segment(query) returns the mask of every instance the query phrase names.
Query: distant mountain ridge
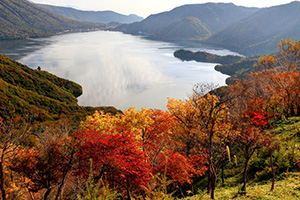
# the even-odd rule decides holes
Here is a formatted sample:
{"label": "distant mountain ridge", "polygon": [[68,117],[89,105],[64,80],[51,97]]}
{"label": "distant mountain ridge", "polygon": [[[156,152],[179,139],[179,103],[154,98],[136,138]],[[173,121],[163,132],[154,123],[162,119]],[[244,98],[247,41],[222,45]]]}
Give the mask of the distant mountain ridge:
{"label": "distant mountain ridge", "polygon": [[75,8],[65,7],[56,6],[41,4],[35,4],[38,6],[49,11],[62,16],[72,19],[74,19],[82,21],[98,23],[110,23],[115,22],[125,24],[141,21],[143,20],[143,18],[133,14],[129,15],[125,15],[117,13],[113,11],[85,11],[74,9]]}
{"label": "distant mountain ridge", "polygon": [[91,23],[68,19],[45,10],[26,0],[0,0],[0,40],[24,39],[29,38],[42,37],[52,35],[61,32],[65,32],[75,30],[81,30],[102,29],[106,28],[106,25],[102,24]]}
{"label": "distant mountain ridge", "polygon": [[[246,17],[252,14],[258,10],[258,8],[248,8],[235,5],[231,3],[208,3],[204,4],[198,4],[186,5],[175,8],[173,10],[153,15],[151,15],[144,20],[143,21],[127,25],[122,25],[115,29],[125,33],[134,34],[146,34],[156,39],[166,39],[159,33],[163,32],[169,35],[172,41],[173,35],[166,32],[168,26],[177,26],[174,24],[178,23],[178,27],[180,27],[181,20],[191,17],[200,21],[202,24],[195,29],[206,29],[210,35],[224,28],[230,24]],[[205,39],[205,37],[200,37],[201,39]],[[183,38],[187,38],[187,37],[183,35]],[[201,34],[204,32],[200,30]],[[183,29],[187,31],[187,29]]]}
{"label": "distant mountain ridge", "polygon": [[[276,52],[278,44],[281,38],[300,39],[300,1],[295,1],[288,4],[281,5],[268,8],[249,8],[235,5],[231,3],[211,3],[184,5],[173,9],[173,10],[152,15],[141,21],[128,24],[124,24],[119,26],[114,30],[136,35],[145,35],[152,39],[176,42],[190,40],[194,42],[200,42],[225,48],[235,51],[245,55],[259,55]],[[87,22],[69,19],[53,13],[25,0],[0,0],[0,40],[8,40],[32,38],[49,36],[54,34],[72,31],[104,29],[112,30],[114,24],[110,26],[106,24]],[[99,20],[90,13],[85,15],[87,11],[81,11],[70,8],[64,8],[65,12],[77,19],[94,21]],[[118,21],[119,17],[115,12],[103,12],[111,21],[117,21],[120,23],[127,23],[127,21]],[[138,19],[141,18],[131,15],[126,17]],[[99,12],[92,12],[96,15]]]}
{"label": "distant mountain ridge", "polygon": [[261,54],[272,53],[277,51],[277,45],[280,41],[281,38],[300,39],[300,2],[295,1],[288,4],[281,5],[268,8],[264,8],[250,16],[237,22],[232,24],[221,31],[212,36],[208,41],[209,43],[228,48],[242,53],[246,55],[257,54]]}
{"label": "distant mountain ridge", "polygon": [[245,55],[260,55],[277,52],[277,46],[281,38],[300,39],[300,1],[295,1],[287,4],[265,8],[250,8],[238,6],[231,3],[213,3],[197,4],[180,6],[170,11],[152,15],[140,22],[118,26],[115,30],[134,35],[145,35],[152,39],[170,41],[174,42],[184,40],[192,40],[236,51]]}

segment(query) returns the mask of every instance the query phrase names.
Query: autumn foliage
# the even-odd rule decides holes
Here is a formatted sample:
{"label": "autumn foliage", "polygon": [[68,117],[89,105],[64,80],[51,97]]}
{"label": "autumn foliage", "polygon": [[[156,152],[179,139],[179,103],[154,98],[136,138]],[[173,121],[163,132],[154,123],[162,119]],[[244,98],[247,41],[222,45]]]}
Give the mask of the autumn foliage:
{"label": "autumn foliage", "polygon": [[177,187],[186,183],[192,184],[192,177],[203,175],[206,170],[203,157],[199,158],[196,166],[193,159],[178,151],[178,143],[174,141],[175,135],[175,130],[179,128],[179,123],[172,114],[160,110],[144,109],[138,111],[134,108],[130,108],[122,114],[113,115],[96,112],[93,116],[88,117],[86,121],[82,122],[81,126],[87,129],[76,133],[77,137],[82,141],[79,147],[78,155],[83,166],[79,166],[79,174],[89,173],[87,160],[92,159],[94,164],[93,171],[95,177],[102,177],[112,185],[117,185],[127,191],[127,196],[130,196],[133,191],[135,192],[147,188],[150,183],[150,177],[159,174],[165,174],[173,183],[172,185]]}
{"label": "autumn foliage", "polygon": [[[122,199],[173,199],[173,195],[179,198],[194,194],[199,190],[208,192],[211,199],[215,199],[215,192],[220,183],[224,184],[224,171],[236,179],[242,186],[239,192],[246,194],[246,186],[250,176],[260,176],[255,170],[262,165],[266,173],[265,177],[272,178],[272,189],[274,189],[275,175],[275,170],[279,171],[290,169],[282,167],[285,160],[279,156],[282,149],[269,129],[278,120],[287,117],[300,115],[300,75],[299,71],[300,47],[299,41],[282,40],[279,46],[279,53],[275,55],[268,55],[260,58],[256,65],[257,71],[250,74],[246,79],[226,88],[221,95],[217,95],[213,85],[205,84],[198,84],[190,97],[185,100],[168,99],[167,110],[129,108],[122,113],[113,114],[97,111],[92,115],[88,116],[75,128],[54,128],[46,126],[43,131],[35,127],[29,136],[24,140],[24,130],[5,118],[0,116],[0,188],[2,199],[10,199],[18,195],[26,199],[84,199],[86,194],[97,198],[104,194]],[[291,164],[296,160],[294,151],[287,156]],[[297,132],[292,136],[297,139]]]}
{"label": "autumn foliage", "polygon": [[95,179],[100,179],[100,177],[111,184],[126,190],[129,196],[131,190],[140,191],[144,186],[145,188],[150,180],[150,167],[148,163],[144,151],[143,153],[141,143],[135,140],[131,132],[125,131],[120,131],[120,134],[111,135],[92,130],[88,130],[84,131],[80,131],[75,135],[81,141],[79,145],[77,154],[79,161],[76,171],[77,175],[88,177],[90,170],[89,160],[92,160],[93,165],[92,172]]}

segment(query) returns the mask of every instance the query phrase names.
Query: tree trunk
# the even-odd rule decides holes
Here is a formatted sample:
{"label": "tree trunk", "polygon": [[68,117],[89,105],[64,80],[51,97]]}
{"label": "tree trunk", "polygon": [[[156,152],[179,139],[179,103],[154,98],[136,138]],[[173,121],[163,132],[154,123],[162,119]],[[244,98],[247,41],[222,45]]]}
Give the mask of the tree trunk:
{"label": "tree trunk", "polygon": [[289,107],[290,107],[290,116],[296,116],[296,114],[295,109],[296,109],[293,102],[292,102]]}
{"label": "tree trunk", "polygon": [[182,190],[182,186],[180,184],[179,189],[182,197],[185,198],[186,197],[183,192]]}
{"label": "tree trunk", "polygon": [[275,181],[275,174],[273,165],[272,152],[273,151],[269,150],[270,162],[272,173],[272,180],[271,191],[275,190],[274,189]]}
{"label": "tree trunk", "polygon": [[191,189],[193,196],[194,194],[194,188],[192,183],[191,185]]}
{"label": "tree trunk", "polygon": [[279,118],[280,120],[283,116],[284,109],[285,95],[285,86],[283,89],[282,95],[282,99],[280,113]]}
{"label": "tree trunk", "polygon": [[211,172],[209,168],[208,173],[208,179],[207,192],[209,195],[211,192]]}
{"label": "tree trunk", "polygon": [[225,182],[224,179],[224,165],[225,165],[223,161],[222,166],[222,176],[221,174],[222,178],[222,184],[223,186]]}
{"label": "tree trunk", "polygon": [[4,162],[0,161],[0,187],[2,198],[2,200],[6,200],[6,193],[4,187],[4,176],[3,167],[3,163]]}
{"label": "tree trunk", "polygon": [[213,172],[211,175],[211,193],[210,193],[211,195],[211,199],[215,199],[215,194],[214,193],[216,185],[216,176]]}
{"label": "tree trunk", "polygon": [[59,185],[58,190],[57,188],[57,193],[55,199],[56,200],[58,200],[61,193],[61,191],[64,185],[65,177],[64,175],[63,179]]}
{"label": "tree trunk", "polygon": [[51,189],[49,187],[44,195],[44,200],[48,200],[47,199],[51,191]]}
{"label": "tree trunk", "polygon": [[186,156],[189,157],[190,156],[191,146],[191,142],[189,138],[186,142]]}
{"label": "tree trunk", "polygon": [[63,172],[63,176],[60,184],[59,185],[57,192],[57,194],[55,200],[59,200],[58,199],[60,195],[66,179],[69,171],[70,171],[71,167],[72,167],[73,161],[75,151],[74,148],[71,152],[70,161],[69,159],[68,165]]}
{"label": "tree trunk", "polygon": [[247,170],[248,166],[249,158],[246,158],[244,170],[243,175],[243,185],[241,189],[241,190],[244,195],[246,195],[246,191],[247,177]]}
{"label": "tree trunk", "polygon": [[126,188],[127,192],[128,200],[132,200],[130,192],[128,187]]}
{"label": "tree trunk", "polygon": [[300,115],[300,105],[298,103],[296,110],[296,116]]}

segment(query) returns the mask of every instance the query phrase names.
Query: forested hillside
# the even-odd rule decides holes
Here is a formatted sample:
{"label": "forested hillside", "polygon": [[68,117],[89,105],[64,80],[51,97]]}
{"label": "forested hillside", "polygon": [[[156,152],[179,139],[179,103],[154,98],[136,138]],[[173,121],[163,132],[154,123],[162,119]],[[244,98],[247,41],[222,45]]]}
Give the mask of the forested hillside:
{"label": "forested hillside", "polygon": [[[198,39],[202,39],[206,38],[212,34],[224,28],[228,25],[239,20],[244,18],[252,14],[258,10],[258,8],[249,8],[237,6],[233,4],[219,3],[208,3],[204,4],[200,4],[186,5],[178,7],[170,11],[157,14],[151,15],[144,20],[140,22],[127,25],[122,25],[116,29],[125,33],[136,34],[145,34],[150,36],[156,39],[167,39],[166,35],[170,36],[170,40],[178,40],[179,33],[180,27],[187,32],[186,35],[182,32],[180,35],[180,39],[191,39],[189,38]],[[194,24],[197,18],[196,27],[192,26],[183,28],[183,26],[186,26],[183,20],[191,19],[194,18]],[[192,37],[189,35],[191,31],[198,32],[198,37],[193,34]],[[178,31],[174,31],[173,27],[178,27],[174,30]]]}
{"label": "forested hillside", "polygon": [[300,1],[295,1],[288,4],[259,9],[236,6],[229,3],[213,3],[186,5],[178,7],[170,11],[152,15],[140,22],[118,26],[116,30],[131,34],[145,35],[152,39],[171,41],[179,41],[186,40],[203,43],[216,46],[221,47],[235,51],[247,56],[254,55],[262,55],[276,52],[277,45],[281,38],[291,38],[293,39],[300,38]]}
{"label": "forested hillside", "polygon": [[223,30],[217,33],[211,37],[208,41],[209,43],[225,47],[230,49],[236,51],[240,52],[246,55],[262,55],[268,53],[272,53],[276,52],[277,44],[281,38],[289,38],[293,39],[300,38],[300,2],[296,1],[288,4],[271,7],[262,9],[250,16],[237,22],[230,25]]}
{"label": "forested hillside", "polygon": [[172,23],[164,28],[161,29],[156,35],[156,37],[158,37],[164,40],[174,40],[172,41],[181,40],[201,40],[209,38],[211,34],[210,30],[204,25],[202,23],[200,20],[194,17],[186,17],[184,18],[179,20]]}
{"label": "forested hillside", "polygon": [[80,22],[75,20],[68,19],[45,10],[26,0],[1,0],[0,3],[0,40],[25,39],[31,37],[31,38],[47,36],[63,32],[85,30],[102,29],[107,26],[103,24],[97,24],[84,22]]}
{"label": "forested hillside", "polygon": [[183,61],[189,61],[194,60],[198,62],[218,63],[223,64],[230,64],[235,63],[243,59],[243,57],[239,56],[228,55],[226,56],[220,56],[218,55],[205,52],[200,52],[202,51],[195,52],[188,50],[180,49],[182,50],[176,50],[174,53],[174,57],[181,59]]}
{"label": "forested hillside", "polygon": [[113,22],[120,23],[131,23],[144,20],[143,19],[143,18],[133,14],[129,15],[125,15],[121,14],[111,11],[86,11],[78,10],[73,8],[65,7],[54,6],[42,4],[37,4],[38,6],[51,12],[65,17],[82,21],[100,23],[109,23]]}
{"label": "forested hillside", "polygon": [[78,106],[76,97],[80,96],[82,93],[82,89],[80,85],[68,80],[60,78],[45,71],[32,69],[0,54],[0,97],[1,95],[0,104],[0,109],[12,114],[13,113],[22,116],[27,115],[31,117],[33,121],[41,121],[57,119],[63,114],[68,115],[81,115],[83,116],[88,113],[95,111],[95,108],[87,108]]}

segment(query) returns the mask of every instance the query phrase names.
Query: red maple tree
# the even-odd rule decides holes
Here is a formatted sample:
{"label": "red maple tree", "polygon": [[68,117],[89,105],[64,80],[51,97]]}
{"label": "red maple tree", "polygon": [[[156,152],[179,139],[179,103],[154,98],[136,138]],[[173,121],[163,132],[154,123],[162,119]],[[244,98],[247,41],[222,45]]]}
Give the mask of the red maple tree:
{"label": "red maple tree", "polygon": [[131,199],[131,192],[142,190],[144,186],[145,188],[150,180],[150,167],[145,154],[142,150],[142,143],[136,141],[132,132],[120,130],[120,134],[113,135],[102,133],[92,130],[86,130],[84,131],[80,131],[76,133],[77,138],[81,140],[81,142],[78,147],[77,155],[80,160],[77,170],[77,174],[87,176],[90,170],[89,160],[92,160],[92,172],[95,179],[100,179],[101,177],[112,186],[118,186],[119,190],[125,189],[127,194],[127,198]]}

